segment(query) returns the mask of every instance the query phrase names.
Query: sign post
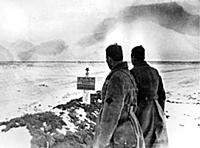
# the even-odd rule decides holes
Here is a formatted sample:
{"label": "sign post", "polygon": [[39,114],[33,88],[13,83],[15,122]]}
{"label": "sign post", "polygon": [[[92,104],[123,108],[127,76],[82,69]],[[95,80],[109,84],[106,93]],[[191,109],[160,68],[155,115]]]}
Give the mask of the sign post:
{"label": "sign post", "polygon": [[86,70],[86,74],[85,77],[77,77],[77,89],[82,89],[83,91],[83,103],[90,104],[90,97],[89,90],[95,90],[95,77],[89,77],[89,68],[84,69]]}

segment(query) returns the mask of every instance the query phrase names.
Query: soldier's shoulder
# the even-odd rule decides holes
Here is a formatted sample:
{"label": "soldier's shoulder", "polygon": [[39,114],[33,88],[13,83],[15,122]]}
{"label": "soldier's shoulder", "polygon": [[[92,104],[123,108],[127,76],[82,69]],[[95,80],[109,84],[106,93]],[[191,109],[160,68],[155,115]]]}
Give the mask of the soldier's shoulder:
{"label": "soldier's shoulder", "polygon": [[125,80],[126,76],[128,78],[130,75],[131,77],[131,74],[129,70],[126,70],[122,71],[124,70],[120,70],[118,71],[117,71],[112,75],[111,79],[114,79]]}
{"label": "soldier's shoulder", "polygon": [[159,74],[158,70],[155,68],[151,66],[150,67],[151,70],[157,72],[155,73]]}
{"label": "soldier's shoulder", "polygon": [[121,71],[120,70],[116,71],[115,73],[113,73],[112,77],[119,77],[117,78],[123,77],[124,73]]}
{"label": "soldier's shoulder", "polygon": [[131,70],[130,68],[130,73],[132,73],[136,71],[136,68],[132,68]]}
{"label": "soldier's shoulder", "polygon": [[134,75],[141,72],[142,71],[144,70],[141,68],[135,67],[131,69],[130,72],[133,76]]}

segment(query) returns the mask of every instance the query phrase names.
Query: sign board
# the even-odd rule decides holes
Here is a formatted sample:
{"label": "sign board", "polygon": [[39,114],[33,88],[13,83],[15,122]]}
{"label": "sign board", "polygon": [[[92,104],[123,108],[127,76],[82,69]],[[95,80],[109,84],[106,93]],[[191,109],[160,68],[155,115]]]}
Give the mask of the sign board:
{"label": "sign board", "polygon": [[90,90],[95,90],[95,77],[77,77],[77,89]]}

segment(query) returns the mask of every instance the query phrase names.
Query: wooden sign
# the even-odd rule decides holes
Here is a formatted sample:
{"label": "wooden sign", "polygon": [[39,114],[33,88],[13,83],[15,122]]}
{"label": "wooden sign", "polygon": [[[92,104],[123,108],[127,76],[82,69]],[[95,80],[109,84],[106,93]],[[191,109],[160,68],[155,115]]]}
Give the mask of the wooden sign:
{"label": "wooden sign", "polygon": [[77,77],[77,89],[90,90],[95,90],[95,77]]}

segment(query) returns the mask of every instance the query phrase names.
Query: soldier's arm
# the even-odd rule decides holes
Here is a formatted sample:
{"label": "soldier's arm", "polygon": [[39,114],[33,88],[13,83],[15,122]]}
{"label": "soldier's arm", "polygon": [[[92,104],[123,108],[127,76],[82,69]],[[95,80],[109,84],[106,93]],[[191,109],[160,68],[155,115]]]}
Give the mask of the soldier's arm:
{"label": "soldier's arm", "polygon": [[165,92],[163,85],[162,79],[160,75],[159,76],[159,80],[158,93],[158,101],[160,105],[164,112],[164,110],[166,97]]}
{"label": "soldier's arm", "polygon": [[125,97],[124,90],[124,82],[123,78],[117,75],[113,75],[110,80],[109,84],[107,88],[107,92],[105,98],[103,110],[100,124],[100,128],[99,143],[105,145],[103,146],[107,146],[108,145],[110,140],[117,125],[124,105],[124,95]]}

